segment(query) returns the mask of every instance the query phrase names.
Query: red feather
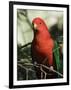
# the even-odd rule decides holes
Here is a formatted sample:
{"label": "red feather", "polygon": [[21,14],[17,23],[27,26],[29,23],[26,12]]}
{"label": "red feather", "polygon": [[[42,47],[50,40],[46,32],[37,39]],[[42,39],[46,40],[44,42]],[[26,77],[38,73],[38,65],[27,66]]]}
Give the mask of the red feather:
{"label": "red feather", "polygon": [[[44,64],[49,66],[53,66],[53,53],[54,43],[53,39],[52,39],[50,34],[48,30],[48,28],[45,23],[42,19],[38,17],[39,18],[35,18],[32,23],[37,26],[33,29],[34,35],[34,37],[32,43],[32,56],[34,63],[35,61],[39,64]],[[36,34],[35,31],[35,30],[37,30]]]}

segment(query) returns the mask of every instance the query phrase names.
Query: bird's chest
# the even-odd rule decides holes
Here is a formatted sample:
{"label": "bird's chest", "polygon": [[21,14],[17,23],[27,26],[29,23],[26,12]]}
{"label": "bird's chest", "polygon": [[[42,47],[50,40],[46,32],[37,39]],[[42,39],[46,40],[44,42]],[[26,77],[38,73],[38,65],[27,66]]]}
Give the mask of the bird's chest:
{"label": "bird's chest", "polygon": [[53,41],[49,36],[48,38],[45,34],[43,35],[39,35],[35,36],[34,40],[33,41],[33,49],[35,50],[32,50],[38,54],[45,55],[53,48]]}
{"label": "bird's chest", "polygon": [[46,54],[48,51],[50,47],[50,44],[46,42],[48,42],[49,41],[45,40],[38,39],[37,42],[35,42],[33,46],[34,50],[35,53],[39,55],[43,55],[42,56],[46,55]]}

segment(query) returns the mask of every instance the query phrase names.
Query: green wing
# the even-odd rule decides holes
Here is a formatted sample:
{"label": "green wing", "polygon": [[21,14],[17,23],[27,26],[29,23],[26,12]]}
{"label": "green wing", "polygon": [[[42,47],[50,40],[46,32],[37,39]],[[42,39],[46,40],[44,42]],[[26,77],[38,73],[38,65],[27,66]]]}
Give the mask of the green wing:
{"label": "green wing", "polygon": [[[55,59],[57,70],[59,73],[60,67],[60,59],[59,46],[58,44],[55,40],[55,44],[54,51],[53,49]],[[58,76],[59,78],[59,75]]]}

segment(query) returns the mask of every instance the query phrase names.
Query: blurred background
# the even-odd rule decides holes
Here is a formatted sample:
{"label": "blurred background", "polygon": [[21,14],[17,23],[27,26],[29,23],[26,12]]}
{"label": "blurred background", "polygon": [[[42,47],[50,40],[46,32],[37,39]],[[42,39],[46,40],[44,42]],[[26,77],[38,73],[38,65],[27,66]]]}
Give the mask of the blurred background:
{"label": "blurred background", "polygon": [[60,62],[58,63],[62,65],[57,67],[59,67],[59,70],[57,69],[62,75],[63,73],[63,12],[61,11],[54,11],[46,10],[48,11],[44,10],[45,11],[39,10],[31,10],[21,9],[17,9],[17,58],[18,56],[17,65],[17,80],[32,80],[37,79],[36,74],[34,68],[33,64],[32,66],[31,50],[31,43],[33,39],[33,35],[32,24],[32,20],[37,17],[39,17],[43,19],[48,27],[49,31],[50,32],[52,37],[56,42],[57,43],[55,47],[56,48],[60,47],[58,48],[60,49],[58,49],[60,53],[59,54],[58,53],[59,57],[56,57],[57,55],[57,53],[55,57],[58,60],[59,58]]}

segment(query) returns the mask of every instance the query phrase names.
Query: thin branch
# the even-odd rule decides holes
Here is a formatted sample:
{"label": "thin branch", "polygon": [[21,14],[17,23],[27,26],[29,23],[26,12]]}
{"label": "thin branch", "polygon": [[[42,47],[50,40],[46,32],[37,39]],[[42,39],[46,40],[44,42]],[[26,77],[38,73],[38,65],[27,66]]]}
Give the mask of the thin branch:
{"label": "thin branch", "polygon": [[41,80],[43,77],[43,73],[45,74],[44,77],[45,75],[44,79],[46,79],[46,77],[47,73],[43,70],[42,66],[40,66],[41,74]]}
{"label": "thin branch", "polygon": [[18,64],[18,66],[26,70],[28,70],[34,72],[34,70],[26,68],[22,65],[20,64]]}
{"label": "thin branch", "polygon": [[26,69],[26,80],[28,80],[28,69]]}
{"label": "thin branch", "polygon": [[63,75],[57,71],[53,69],[53,70],[46,66],[42,64],[35,64],[37,65],[25,63],[25,65],[31,65],[37,67],[41,66],[57,74],[62,77],[63,77]]}
{"label": "thin branch", "polygon": [[62,77],[63,77],[63,75],[57,71],[53,69],[53,70],[46,66],[42,64],[39,65],[41,65],[45,68],[50,70],[59,75]]}
{"label": "thin branch", "polygon": [[20,49],[21,49],[29,45],[31,45],[32,42],[30,42],[20,47]]}

